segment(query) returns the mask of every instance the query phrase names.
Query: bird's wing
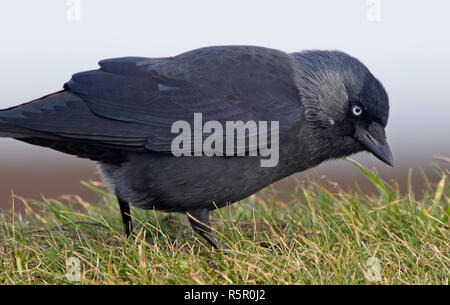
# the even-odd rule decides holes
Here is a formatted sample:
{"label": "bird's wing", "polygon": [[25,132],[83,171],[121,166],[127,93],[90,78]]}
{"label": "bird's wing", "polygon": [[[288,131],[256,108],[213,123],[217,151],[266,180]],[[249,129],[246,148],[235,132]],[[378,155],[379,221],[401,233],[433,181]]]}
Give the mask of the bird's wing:
{"label": "bird's wing", "polygon": [[22,109],[20,126],[33,130],[42,131],[67,138],[84,139],[128,149],[144,149],[162,152],[170,152],[172,140],[178,135],[170,132],[174,121],[183,120],[188,122],[193,126],[194,113],[202,113],[203,122],[214,120],[223,124],[227,121],[279,121],[279,130],[287,130],[301,121],[302,115],[302,107],[295,85],[291,60],[288,54],[271,49],[239,46],[240,47],[212,47],[195,50],[170,58],[151,58],[129,57],[104,60],[99,63],[101,69],[75,74],[65,86],[66,92],[30,103],[28,107]]}

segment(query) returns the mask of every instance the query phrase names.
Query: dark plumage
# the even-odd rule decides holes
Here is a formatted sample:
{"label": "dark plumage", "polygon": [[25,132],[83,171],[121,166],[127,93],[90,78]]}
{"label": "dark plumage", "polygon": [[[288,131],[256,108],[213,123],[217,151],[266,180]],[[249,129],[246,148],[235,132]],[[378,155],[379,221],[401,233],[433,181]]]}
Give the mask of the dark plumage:
{"label": "dark plumage", "polygon": [[[313,167],[326,160],[341,157],[365,150],[370,151],[387,164],[392,164],[392,157],[386,142],[384,128],[387,124],[389,108],[387,95],[382,85],[361,62],[351,56],[335,51],[307,51],[288,54],[278,50],[247,46],[223,46],[203,48],[167,58],[126,57],[99,61],[100,69],[75,74],[64,86],[63,90],[19,106],[0,111],[0,136],[13,138],[96,161],[105,182],[118,198],[127,234],[132,230],[128,202],[140,208],[182,212],[189,212],[194,229],[217,247],[218,242],[209,230],[209,210],[237,201],[286,176]],[[194,112],[202,112],[204,121],[279,121],[279,161],[276,167],[260,167],[260,156],[173,157],[170,145],[176,134],[171,133],[171,125],[178,120],[193,121]]]}

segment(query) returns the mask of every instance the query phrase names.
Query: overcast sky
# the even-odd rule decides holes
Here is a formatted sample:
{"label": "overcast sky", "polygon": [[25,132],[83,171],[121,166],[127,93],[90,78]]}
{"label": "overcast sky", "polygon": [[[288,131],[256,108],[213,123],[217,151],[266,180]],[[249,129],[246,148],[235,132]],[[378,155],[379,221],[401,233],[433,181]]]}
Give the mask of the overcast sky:
{"label": "overcast sky", "polygon": [[[151,57],[170,56],[202,46],[232,44],[260,45],[290,52],[308,49],[338,49],[359,58],[385,86],[390,97],[391,112],[387,130],[388,138],[397,164],[413,159],[430,160],[433,154],[450,155],[450,34],[450,1],[351,0],[345,1],[211,1],[132,1],[88,0],[74,1],[52,0],[28,1],[2,1],[0,12],[0,107],[9,107],[61,89],[62,85],[75,72],[96,68],[98,61],[103,58],[134,55]],[[50,154],[48,149],[38,148],[10,140],[0,139],[3,161],[5,156],[28,158]],[[80,5],[80,15],[75,14],[78,1]]]}

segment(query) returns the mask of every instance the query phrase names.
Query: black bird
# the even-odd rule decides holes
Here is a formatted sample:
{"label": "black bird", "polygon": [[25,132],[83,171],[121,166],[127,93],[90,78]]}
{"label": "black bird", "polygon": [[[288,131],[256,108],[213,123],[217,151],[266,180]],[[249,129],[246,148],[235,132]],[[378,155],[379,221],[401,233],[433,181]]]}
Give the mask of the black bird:
{"label": "black bird", "polygon": [[[382,85],[359,60],[339,51],[304,51],[289,54],[278,50],[252,46],[217,46],[193,50],[174,57],[160,58],[126,57],[99,61],[100,69],[75,74],[62,90],[27,103],[0,111],[0,135],[96,161],[104,182],[117,196],[127,236],[132,230],[129,204],[142,208],[188,213],[192,228],[215,247],[222,247],[210,229],[209,210],[240,200],[282,178],[315,166],[326,160],[338,158],[362,151],[369,151],[385,163],[392,165],[393,160],[385,135],[389,109],[388,96]],[[228,121],[279,121],[279,162],[274,167],[261,167],[262,156],[174,156],[170,147],[176,135],[170,131],[172,124],[180,119],[193,123],[194,113],[202,113],[203,120]]]}

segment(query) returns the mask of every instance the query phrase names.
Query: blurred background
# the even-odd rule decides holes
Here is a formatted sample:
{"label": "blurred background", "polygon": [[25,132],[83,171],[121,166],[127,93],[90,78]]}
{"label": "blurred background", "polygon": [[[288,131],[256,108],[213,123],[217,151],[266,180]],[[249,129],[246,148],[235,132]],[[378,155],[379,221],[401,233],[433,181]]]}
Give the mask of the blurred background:
{"label": "blurred background", "polygon": [[[211,45],[240,44],[266,46],[290,52],[308,49],[335,49],[344,51],[360,59],[384,85],[390,97],[390,115],[387,131],[388,140],[393,151],[395,167],[391,169],[368,154],[358,154],[355,159],[367,166],[376,168],[385,180],[396,180],[405,191],[408,169],[412,167],[415,190],[419,195],[424,184],[418,169],[430,173],[435,155],[450,157],[450,34],[450,1],[372,0],[320,1],[232,1],[173,1],[51,0],[31,1],[3,1],[0,13],[0,108],[5,108],[31,100],[61,89],[63,84],[76,72],[96,68],[100,59],[125,56],[142,56],[149,57],[172,56],[192,49]],[[78,194],[89,200],[96,200],[96,196],[80,184],[80,180],[99,180],[93,162],[8,139],[0,139],[0,209],[11,206],[11,191],[26,198],[55,197],[65,194]],[[355,167],[342,160],[321,165],[312,175],[319,178],[324,175],[348,188],[356,181],[365,188],[366,180]],[[448,167],[448,163],[436,161],[443,168]],[[277,184],[286,187],[286,181]],[[299,176],[311,175],[310,171]]]}

